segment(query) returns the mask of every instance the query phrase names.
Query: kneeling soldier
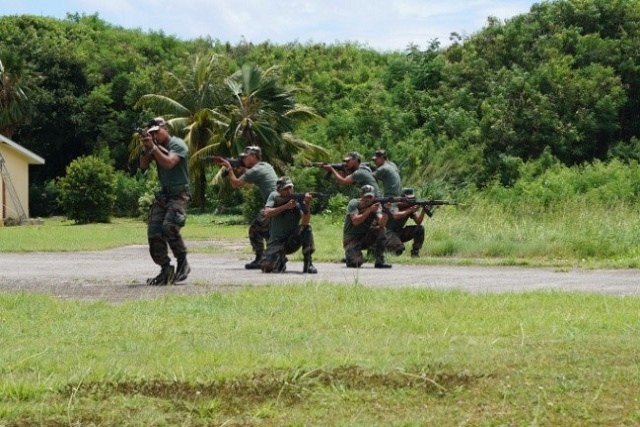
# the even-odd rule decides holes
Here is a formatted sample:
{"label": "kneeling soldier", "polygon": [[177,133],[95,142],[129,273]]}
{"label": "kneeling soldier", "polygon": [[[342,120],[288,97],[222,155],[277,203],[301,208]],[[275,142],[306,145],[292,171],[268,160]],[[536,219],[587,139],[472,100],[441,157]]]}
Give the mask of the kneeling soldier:
{"label": "kneeling soldier", "polygon": [[312,255],[315,250],[312,228],[309,224],[311,215],[310,210],[310,205],[313,198],[312,194],[297,195],[293,193],[293,184],[289,177],[280,177],[276,183],[276,191],[270,192],[265,205],[264,214],[270,221],[269,238],[266,249],[260,263],[261,270],[265,273],[286,271],[287,255],[295,252],[301,248],[303,255],[303,273],[316,274],[317,270],[312,263]]}
{"label": "kneeling soldier", "polygon": [[[432,206],[422,206],[415,204],[399,202],[393,205],[390,211],[389,219],[387,223],[386,250],[397,255],[401,255],[405,249],[405,243],[413,240],[411,253],[411,257],[418,257],[425,238],[425,230],[422,224],[425,214],[430,217],[433,215]],[[403,188],[401,196],[411,201],[415,199],[415,195],[412,188]],[[416,223],[413,225],[405,225],[410,217]]]}
{"label": "kneeling soldier", "polygon": [[384,253],[386,234],[386,223],[387,217],[382,212],[382,207],[380,203],[375,201],[375,188],[370,185],[363,185],[360,190],[361,198],[349,200],[343,231],[343,247],[345,251],[346,266],[352,268],[359,268],[365,262],[362,250],[372,248],[375,256],[374,268],[391,268],[390,264],[386,263]]}

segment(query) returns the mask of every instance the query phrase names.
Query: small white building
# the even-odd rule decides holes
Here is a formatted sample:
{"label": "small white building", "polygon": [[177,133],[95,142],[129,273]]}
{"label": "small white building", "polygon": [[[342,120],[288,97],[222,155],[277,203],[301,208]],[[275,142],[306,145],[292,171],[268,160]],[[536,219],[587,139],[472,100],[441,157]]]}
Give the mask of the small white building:
{"label": "small white building", "polygon": [[[43,158],[30,151],[1,134],[0,135],[0,171],[1,175],[0,184],[0,226],[4,224],[6,220],[11,219],[18,220],[29,218],[29,165],[42,165],[46,162]],[[25,214],[25,218],[21,218],[21,213]],[[19,202],[19,206],[15,205]]]}

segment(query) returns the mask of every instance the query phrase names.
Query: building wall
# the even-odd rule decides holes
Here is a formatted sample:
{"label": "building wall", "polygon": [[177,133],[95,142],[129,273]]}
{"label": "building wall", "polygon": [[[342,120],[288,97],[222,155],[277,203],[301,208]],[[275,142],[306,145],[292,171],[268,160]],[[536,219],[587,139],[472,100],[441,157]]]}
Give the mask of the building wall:
{"label": "building wall", "polygon": [[[25,156],[9,147],[5,144],[0,144],[0,152],[5,160],[5,170],[9,172],[10,177],[25,214],[29,217],[28,204],[29,176],[29,165],[28,160]],[[13,218],[18,219],[18,213],[11,199],[9,191],[5,185],[4,180],[0,179],[0,199],[2,206],[2,215],[0,219]]]}

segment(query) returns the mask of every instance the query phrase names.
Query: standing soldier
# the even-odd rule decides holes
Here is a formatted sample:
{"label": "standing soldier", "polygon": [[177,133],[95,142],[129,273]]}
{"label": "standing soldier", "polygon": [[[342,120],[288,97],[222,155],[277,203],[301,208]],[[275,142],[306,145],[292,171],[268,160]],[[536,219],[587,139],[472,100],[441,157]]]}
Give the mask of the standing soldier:
{"label": "standing soldier", "polygon": [[370,185],[363,185],[360,190],[361,198],[349,200],[343,231],[343,247],[345,251],[346,266],[352,268],[359,268],[365,262],[362,250],[372,248],[375,259],[374,268],[392,268],[390,264],[386,263],[384,255],[386,236],[386,216],[381,213],[382,208],[380,203],[375,202],[375,188]]}
{"label": "standing soldier", "polygon": [[[188,162],[188,148],[183,140],[170,134],[168,128],[167,123],[161,116],[151,120],[142,136],[142,141],[144,148],[139,161],[141,169],[146,170],[152,162],[156,162],[159,180],[161,187],[155,194],[155,202],[151,205],[148,218],[147,231],[150,255],[154,262],[161,267],[160,275],[147,280],[147,284],[157,286],[168,285],[186,280],[190,272],[190,267],[187,261],[187,249],[180,232],[186,221],[186,211],[191,200],[189,185]],[[175,272],[168,253],[168,246],[177,260],[177,268]]]}
{"label": "standing soldier", "polygon": [[293,184],[289,177],[281,177],[276,184],[277,190],[270,194],[265,206],[265,216],[270,219],[270,235],[266,250],[260,264],[263,272],[267,273],[274,272],[286,272],[287,255],[301,249],[303,256],[303,273],[317,274],[317,270],[312,263],[312,255],[315,251],[313,235],[310,223],[310,205],[312,201],[312,195],[306,192],[302,201],[291,197],[293,193]]}
{"label": "standing soldier", "polygon": [[256,258],[251,262],[244,265],[246,269],[260,269],[260,261],[264,253],[265,244],[269,237],[269,218],[265,217],[264,212],[264,206],[270,193],[276,190],[277,175],[274,169],[269,163],[262,161],[261,147],[256,146],[247,146],[244,151],[240,156],[244,166],[244,172],[238,177],[236,177],[233,168],[227,159],[222,158],[221,163],[228,173],[231,186],[235,189],[240,188],[248,184],[252,184],[257,186],[263,201],[263,207],[259,212],[252,222],[249,229],[249,239]]}
{"label": "standing soldier", "polygon": [[347,186],[350,185],[355,185],[358,189],[365,185],[372,185],[377,196],[379,193],[379,188],[375,178],[369,166],[361,163],[361,155],[357,152],[350,152],[343,160],[345,172],[345,177],[341,174],[329,164],[323,165],[322,168],[332,173],[338,184]]}
{"label": "standing soldier", "polygon": [[[422,224],[425,214],[431,217],[433,213],[431,206],[424,206],[414,205],[400,202],[393,205],[390,210],[389,218],[387,223],[386,250],[400,256],[405,250],[404,243],[413,240],[411,253],[411,257],[418,257],[425,238],[425,230]],[[409,199],[415,199],[415,195],[413,189],[409,188],[404,188],[401,193],[401,197]],[[409,218],[413,219],[415,225],[406,225]],[[416,212],[420,210],[419,214]]]}
{"label": "standing soldier", "polygon": [[372,173],[375,179],[381,182],[384,190],[383,195],[385,197],[399,197],[401,190],[401,179],[398,168],[394,163],[389,160],[386,150],[382,149],[379,149],[375,151],[372,161],[376,166],[376,170]]}

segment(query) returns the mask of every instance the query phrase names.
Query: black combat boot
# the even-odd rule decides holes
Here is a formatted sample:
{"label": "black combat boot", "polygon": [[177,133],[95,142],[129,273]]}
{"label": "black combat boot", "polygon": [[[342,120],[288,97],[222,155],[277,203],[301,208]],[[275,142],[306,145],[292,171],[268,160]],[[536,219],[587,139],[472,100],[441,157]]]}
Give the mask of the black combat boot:
{"label": "black combat boot", "polygon": [[249,270],[256,269],[261,269],[260,262],[260,261],[262,257],[262,253],[256,253],[255,259],[252,262],[245,264],[245,269],[251,269]]}
{"label": "black combat boot", "polygon": [[155,278],[151,278],[147,279],[147,285],[154,286],[161,286],[172,285],[174,282],[175,273],[174,272],[174,267],[169,264],[161,267],[161,272]]}
{"label": "black combat boot", "polygon": [[374,266],[376,268],[380,268],[387,269],[392,267],[392,265],[387,263],[382,255],[381,257],[377,257]]}
{"label": "black combat boot", "polygon": [[312,259],[310,255],[306,255],[304,256],[303,267],[303,273],[316,274],[317,274],[317,270],[314,265],[313,267],[312,260]]}
{"label": "black combat boot", "polygon": [[175,275],[175,282],[181,282],[187,279],[188,276],[191,270],[191,269],[187,261],[186,257],[179,259],[177,263],[177,267]]}

